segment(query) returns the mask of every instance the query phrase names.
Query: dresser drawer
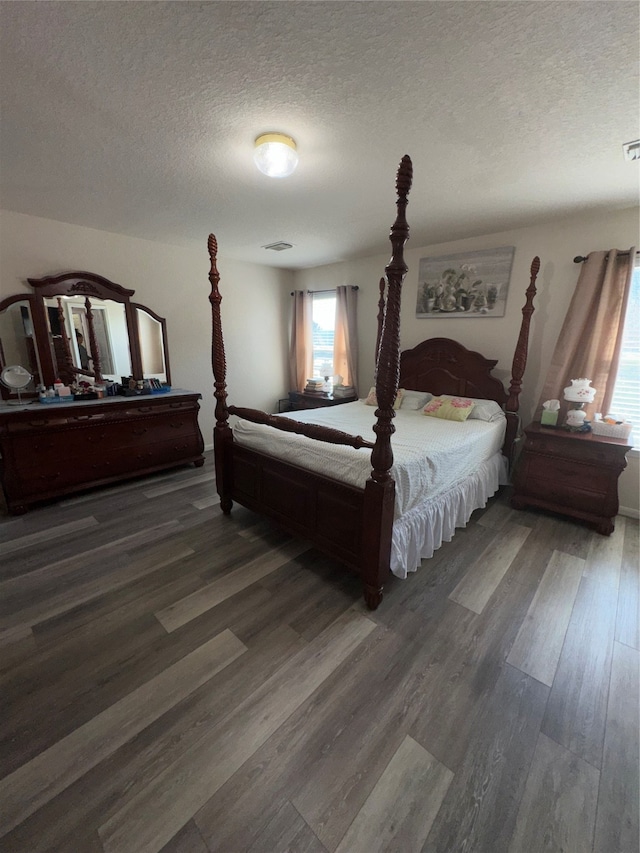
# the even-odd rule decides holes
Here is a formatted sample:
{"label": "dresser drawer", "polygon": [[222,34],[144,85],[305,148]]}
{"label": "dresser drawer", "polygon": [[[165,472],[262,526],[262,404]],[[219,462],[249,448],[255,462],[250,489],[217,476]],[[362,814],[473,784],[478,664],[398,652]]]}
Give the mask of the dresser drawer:
{"label": "dresser drawer", "polygon": [[577,441],[569,439],[541,436],[528,436],[526,442],[526,449],[532,453],[550,456],[556,459],[575,460],[606,464],[617,458],[624,458],[624,450],[618,447]]}

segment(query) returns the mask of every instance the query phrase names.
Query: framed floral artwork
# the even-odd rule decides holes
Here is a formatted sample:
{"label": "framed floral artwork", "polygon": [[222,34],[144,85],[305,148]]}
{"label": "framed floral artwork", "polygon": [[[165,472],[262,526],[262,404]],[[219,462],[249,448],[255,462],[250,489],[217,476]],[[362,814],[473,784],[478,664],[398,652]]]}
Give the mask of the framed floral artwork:
{"label": "framed floral artwork", "polygon": [[416,318],[504,317],[515,247],[501,247],[493,249],[477,250],[456,254],[422,258],[419,264]]}

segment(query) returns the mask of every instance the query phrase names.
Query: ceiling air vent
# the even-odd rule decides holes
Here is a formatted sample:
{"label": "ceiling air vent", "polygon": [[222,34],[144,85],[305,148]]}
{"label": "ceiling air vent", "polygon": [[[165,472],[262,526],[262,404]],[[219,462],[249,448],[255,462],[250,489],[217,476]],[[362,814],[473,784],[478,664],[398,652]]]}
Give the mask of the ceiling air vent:
{"label": "ceiling air vent", "polygon": [[282,251],[293,248],[292,244],[285,242],[281,241],[270,244],[264,245],[262,248],[279,252]]}
{"label": "ceiling air vent", "polygon": [[626,160],[631,161],[640,160],[640,139],[629,142],[625,143],[624,142],[623,147],[624,155]]}

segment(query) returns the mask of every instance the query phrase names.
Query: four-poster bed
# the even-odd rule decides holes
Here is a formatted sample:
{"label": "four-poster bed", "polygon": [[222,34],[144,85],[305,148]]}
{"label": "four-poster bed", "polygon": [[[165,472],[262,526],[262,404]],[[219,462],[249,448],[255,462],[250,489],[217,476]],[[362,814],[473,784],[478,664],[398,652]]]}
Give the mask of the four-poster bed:
{"label": "four-poster bed", "polygon": [[[362,400],[332,409],[313,410],[296,420],[227,404],[226,363],[221,321],[217,242],[212,234],[208,240],[213,328],[212,357],[216,401],[214,437],[216,480],[222,511],[228,515],[234,501],[275,520],[291,533],[305,538],[361,576],[366,604],[374,610],[382,599],[383,586],[391,570],[402,577],[444,540],[497,490],[511,456],[518,428],[518,400],[527,357],[528,338],[539,258],[533,260],[520,332],[515,350],[509,391],[490,373],[496,363],[450,339],[434,337],[401,354],[399,321],[402,284],[407,270],[402,251],[410,233],[405,214],[412,177],[411,158],[404,156],[397,173],[397,216],[389,234],[393,253],[380,284],[375,380],[377,407],[371,428],[376,438],[371,442],[338,426],[337,418],[350,411],[351,423],[360,423],[365,407]],[[504,411],[481,422],[454,424],[468,432],[454,431],[452,423],[443,421],[418,443],[440,447],[442,427],[458,436],[458,451],[471,445],[471,434],[481,433],[482,457],[474,457],[470,474],[437,481],[436,496],[408,493],[403,481],[420,478],[411,467],[416,453],[396,435],[397,449],[392,446],[396,413],[402,430],[415,433],[417,426],[435,420],[417,411],[394,411],[398,388],[490,401]],[[305,459],[317,442],[323,442],[319,457],[336,456],[336,471],[358,470],[351,477],[334,472],[323,462],[311,471]],[[275,450],[268,434],[297,442],[297,454],[288,446]],[[241,419],[234,432],[229,422],[229,414]],[[438,518],[435,534],[429,527]],[[367,466],[368,476],[362,476],[363,464]],[[424,464],[433,468],[433,459]]]}

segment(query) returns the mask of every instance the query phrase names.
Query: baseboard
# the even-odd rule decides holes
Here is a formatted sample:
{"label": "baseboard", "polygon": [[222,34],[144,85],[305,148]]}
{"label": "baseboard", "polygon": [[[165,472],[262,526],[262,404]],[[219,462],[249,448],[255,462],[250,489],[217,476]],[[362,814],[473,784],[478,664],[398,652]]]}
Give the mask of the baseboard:
{"label": "baseboard", "polygon": [[633,508],[620,506],[619,509],[618,514],[627,517],[636,519],[640,519],[640,510]]}

